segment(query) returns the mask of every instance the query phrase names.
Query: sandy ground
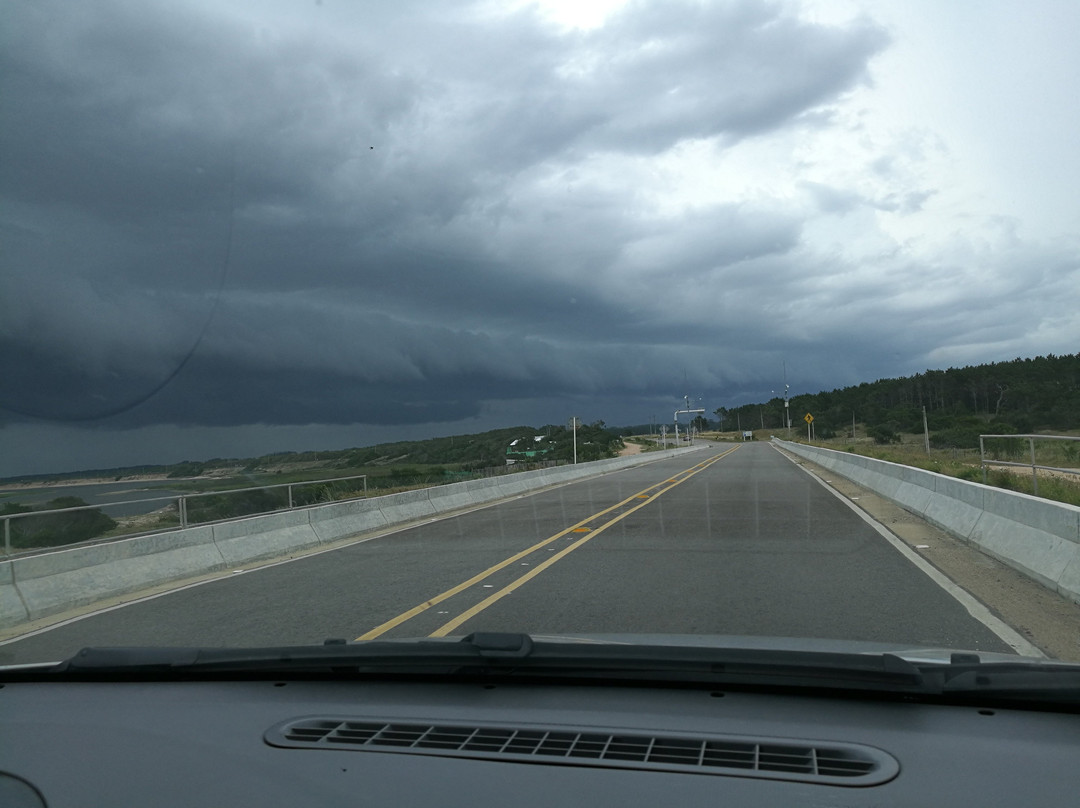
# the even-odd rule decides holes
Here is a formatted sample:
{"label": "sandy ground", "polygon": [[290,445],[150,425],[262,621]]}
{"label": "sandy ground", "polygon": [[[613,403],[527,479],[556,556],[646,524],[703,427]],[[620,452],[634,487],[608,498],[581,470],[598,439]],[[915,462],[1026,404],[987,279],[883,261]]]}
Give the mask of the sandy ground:
{"label": "sandy ground", "polygon": [[152,474],[154,475],[124,476],[119,478],[111,477],[98,478],[94,477],[71,479],[67,479],[60,481],[39,481],[19,483],[11,483],[0,485],[0,491],[15,491],[27,489],[52,488],[60,488],[118,482],[142,482],[163,480],[167,479],[167,474]]}
{"label": "sandy ground", "polygon": [[640,444],[627,442],[624,447],[619,453],[620,456],[625,456],[638,454],[642,452],[643,448]]}
{"label": "sandy ground", "polygon": [[[1065,472],[1054,469],[1037,469],[1037,473],[1039,477],[1055,478],[1069,480],[1075,482],[1080,482],[1080,470],[1069,472]],[[1015,466],[1010,466],[988,463],[987,467],[991,469],[1002,470],[1015,474],[1031,476],[1031,467]]]}

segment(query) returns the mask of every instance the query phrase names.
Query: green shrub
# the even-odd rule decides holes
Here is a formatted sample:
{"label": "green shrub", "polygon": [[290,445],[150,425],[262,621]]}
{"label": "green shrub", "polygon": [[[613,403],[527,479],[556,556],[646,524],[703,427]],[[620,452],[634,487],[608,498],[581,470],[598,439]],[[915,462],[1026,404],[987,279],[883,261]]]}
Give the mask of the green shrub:
{"label": "green shrub", "polygon": [[204,472],[205,468],[203,464],[190,461],[185,461],[174,466],[172,471],[166,476],[169,478],[178,478],[195,477],[200,475]]}
{"label": "green shrub", "polygon": [[867,433],[877,444],[882,445],[892,443],[898,443],[900,439],[899,435],[890,424],[883,424],[872,426],[867,428]]}
{"label": "green shrub", "polygon": [[260,489],[189,498],[187,502],[188,523],[196,523],[214,521],[267,512],[287,508],[288,504],[288,496],[286,488],[277,489]]}
{"label": "green shrub", "polygon": [[117,522],[96,508],[84,508],[88,505],[84,500],[74,497],[66,496],[54,499],[41,506],[31,509],[13,502],[5,505],[4,513],[26,513],[74,508],[86,509],[62,513],[34,515],[11,520],[11,544],[13,548],[28,549],[61,546],[88,540],[103,535],[117,526]]}
{"label": "green shrub", "polygon": [[979,449],[979,436],[985,432],[985,427],[968,425],[947,428],[930,434],[931,447],[939,449],[953,448],[958,449]]}

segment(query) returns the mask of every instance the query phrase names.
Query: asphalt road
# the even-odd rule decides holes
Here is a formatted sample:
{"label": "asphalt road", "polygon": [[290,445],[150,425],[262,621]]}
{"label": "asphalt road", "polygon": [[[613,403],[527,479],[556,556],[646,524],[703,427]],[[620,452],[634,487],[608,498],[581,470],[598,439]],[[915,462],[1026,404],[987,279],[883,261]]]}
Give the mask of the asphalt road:
{"label": "asphalt road", "polygon": [[240,646],[321,643],[325,639],[464,634],[476,630],[542,633],[665,633],[792,636],[895,642],[906,645],[1009,651],[1008,645],[898,551],[844,502],[768,444],[751,443],[710,449],[538,493],[289,562],[257,568],[91,616],[0,646],[0,664],[59,659],[90,645],[163,645]]}

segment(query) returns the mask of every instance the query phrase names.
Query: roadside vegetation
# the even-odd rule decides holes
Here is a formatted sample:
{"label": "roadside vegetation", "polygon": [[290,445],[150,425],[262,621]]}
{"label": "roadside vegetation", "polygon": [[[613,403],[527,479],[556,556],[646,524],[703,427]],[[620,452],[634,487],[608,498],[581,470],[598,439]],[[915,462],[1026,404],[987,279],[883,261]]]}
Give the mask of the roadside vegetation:
{"label": "roadside vegetation", "polygon": [[[199,461],[187,460],[173,465],[149,465],[5,478],[0,484],[48,485],[79,481],[100,482],[147,478],[174,480],[176,489],[202,491],[237,487],[238,480],[250,481],[252,485],[309,481],[313,479],[369,474],[369,487],[386,488],[430,482],[446,471],[483,475],[491,469],[506,466],[508,445],[515,439],[529,441],[541,434],[552,447],[548,460],[570,463],[574,454],[574,436],[566,425],[547,425],[542,427],[519,426],[473,434],[388,443],[349,449],[274,453],[251,458],[216,458]],[[576,431],[578,462],[614,457],[623,446],[619,431],[608,428],[603,421],[580,425]]]}
{"label": "roadside vegetation", "polygon": [[[850,434],[853,421],[863,425],[864,433],[881,445],[899,442],[903,434],[923,434],[923,409],[925,409],[933,449],[977,449],[979,434],[1010,434],[1040,432],[1063,434],[1080,428],[1080,354],[1022,359],[957,369],[927,371],[910,377],[880,380],[830,391],[790,397],[789,406],[793,435],[807,430],[803,418],[808,412],[814,416],[814,434],[819,441]],[[775,397],[766,402],[731,408],[722,407],[713,412],[725,431],[741,429],[783,429],[784,398]]]}

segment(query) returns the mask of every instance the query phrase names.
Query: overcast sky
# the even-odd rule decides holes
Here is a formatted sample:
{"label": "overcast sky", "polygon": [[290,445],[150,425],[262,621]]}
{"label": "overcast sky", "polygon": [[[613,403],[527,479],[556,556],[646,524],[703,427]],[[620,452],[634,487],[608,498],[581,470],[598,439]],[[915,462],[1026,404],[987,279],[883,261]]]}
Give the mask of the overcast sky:
{"label": "overcast sky", "polygon": [[477,2],[309,0],[0,0],[0,475],[355,445],[581,417],[616,424],[668,421],[686,394],[714,408],[770,399],[788,380],[793,395],[945,367],[1080,350],[1080,48],[1080,4],[1072,0],[955,0],[643,2]]}

